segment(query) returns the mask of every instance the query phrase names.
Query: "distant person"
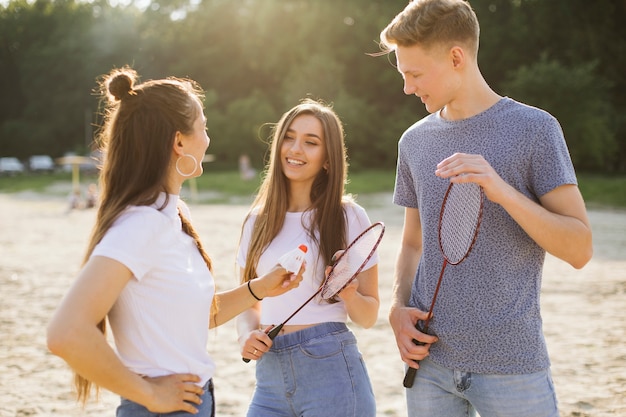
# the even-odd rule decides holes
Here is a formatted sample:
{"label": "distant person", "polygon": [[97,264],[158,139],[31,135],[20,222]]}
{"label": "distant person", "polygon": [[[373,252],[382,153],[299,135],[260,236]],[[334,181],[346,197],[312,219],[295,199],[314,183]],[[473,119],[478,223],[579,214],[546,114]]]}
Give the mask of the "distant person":
{"label": "distant person", "polygon": [[[101,198],[96,222],[82,269],[48,325],[47,343],[50,350],[65,360],[76,372],[76,386],[79,399],[86,402],[92,383],[122,396],[116,415],[121,417],[179,416],[186,415],[215,416],[212,383],[216,365],[207,352],[208,329],[222,324],[256,303],[256,298],[277,296],[297,286],[302,278],[274,265],[247,285],[216,294],[211,261],[190,222],[188,208],[178,196],[184,180],[202,175],[201,161],[209,144],[199,86],[190,80],[172,78],[149,81],[136,85],[137,74],[131,68],[115,69],[102,80],[102,94],[108,101],[105,121],[100,137],[106,156],[100,176]],[[115,341],[116,351],[108,344],[104,334],[106,317],[110,323]]]}
{"label": "distant person", "polygon": [[272,342],[264,330],[282,322],[317,290],[325,278],[325,267],[333,263],[333,257],[371,224],[364,209],[345,194],[347,167],[343,128],[340,119],[330,107],[311,100],[305,100],[282,115],[273,130],[270,159],[262,185],[243,226],[237,261],[240,267],[242,283],[270,270],[274,261],[301,244],[308,246],[305,275],[299,288],[277,297],[261,299],[238,317],[237,324],[242,357],[257,361],[255,390],[247,416],[283,416],[372,417],[376,415],[375,399],[369,377],[354,335],[345,324],[349,320],[367,329],[376,323],[379,306],[377,254],[373,256],[354,281],[338,294],[336,302],[313,300],[294,316]]}
{"label": "distant person", "polygon": [[98,199],[98,193],[97,186],[95,183],[91,183],[88,187],[88,188],[85,201],[85,208],[92,208],[96,207]]}
{"label": "distant person", "polygon": [[[398,71],[404,80],[404,93],[418,97],[431,114],[409,127],[400,139],[394,202],[405,208],[403,233],[395,270],[393,298],[389,316],[401,358],[409,367],[418,368],[414,385],[406,391],[409,416],[447,417],[474,416],[477,410],[481,417],[558,417],[557,403],[550,373],[550,362],[542,330],[540,295],[543,263],[547,252],[581,269],[592,257],[592,233],[563,134],[557,120],[545,111],[500,96],[489,87],[478,68],[479,23],[469,3],[462,0],[413,0],[399,13],[380,35],[384,51],[395,53]],[[462,264],[447,268],[427,335],[417,330],[415,324],[426,319],[443,260],[438,244],[437,230],[442,199],[450,182],[458,183],[471,182],[481,185],[486,197],[478,239],[470,255]],[[414,344],[413,339],[425,343],[422,347]]]}
{"label": "distant person", "polygon": [[82,208],[82,195],[80,189],[76,189],[72,190],[68,198],[68,206],[66,212],[67,213],[72,212],[70,211]]}
{"label": "distant person", "polygon": [[252,168],[250,159],[248,155],[242,154],[239,158],[239,165],[240,177],[245,181],[253,180],[256,176],[256,169]]}

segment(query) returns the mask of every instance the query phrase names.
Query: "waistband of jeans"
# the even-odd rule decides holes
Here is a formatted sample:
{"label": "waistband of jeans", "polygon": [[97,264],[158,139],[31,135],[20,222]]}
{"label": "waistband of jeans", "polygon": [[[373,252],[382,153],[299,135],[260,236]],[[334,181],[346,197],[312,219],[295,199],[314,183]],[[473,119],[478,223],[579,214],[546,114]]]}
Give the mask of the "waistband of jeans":
{"label": "waistband of jeans", "polygon": [[272,349],[282,349],[301,344],[309,340],[328,334],[349,331],[349,330],[346,324],[341,322],[328,322],[326,323],[322,323],[300,330],[290,333],[278,336],[274,339]]}

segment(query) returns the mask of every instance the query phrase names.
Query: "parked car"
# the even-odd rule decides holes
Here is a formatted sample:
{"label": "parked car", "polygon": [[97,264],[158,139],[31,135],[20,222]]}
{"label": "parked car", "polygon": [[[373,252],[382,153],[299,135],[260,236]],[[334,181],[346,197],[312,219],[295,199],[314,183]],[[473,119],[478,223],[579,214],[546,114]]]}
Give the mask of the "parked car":
{"label": "parked car", "polygon": [[2,157],[0,160],[0,175],[13,175],[24,172],[24,165],[17,158],[13,157]]}
{"label": "parked car", "polygon": [[34,155],[29,158],[29,169],[34,172],[53,172],[55,168],[55,164],[53,160],[50,156],[46,155]]}

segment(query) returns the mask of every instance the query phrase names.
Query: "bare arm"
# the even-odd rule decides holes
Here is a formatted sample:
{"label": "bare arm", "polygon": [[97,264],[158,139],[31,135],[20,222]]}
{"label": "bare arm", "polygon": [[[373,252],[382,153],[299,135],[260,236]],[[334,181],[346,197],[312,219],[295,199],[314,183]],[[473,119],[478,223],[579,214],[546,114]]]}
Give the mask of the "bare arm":
{"label": "bare arm", "polygon": [[549,253],[567,262],[576,268],[582,268],[591,258],[593,252],[591,229],[582,197],[576,185],[563,185],[540,197],[540,205],[534,202],[505,182],[481,155],[455,154],[440,163],[435,174],[454,182],[475,182],[482,186],[486,196],[491,201],[501,205],[534,241]]}
{"label": "bare arm", "polygon": [[[422,231],[419,210],[412,208],[406,208],[401,244],[395,267],[392,300],[389,316],[389,320],[395,335],[396,341],[402,360],[411,367],[418,368],[417,362],[427,356],[430,345],[436,341],[436,337],[431,336],[421,333],[414,326],[420,320],[425,320],[428,313],[414,308],[407,307],[420,258],[422,254]],[[419,347],[413,343],[413,338],[427,344]]]}
{"label": "bare arm", "polygon": [[76,281],[53,316],[47,331],[47,344],[52,353],[61,357],[80,375],[98,385],[122,396],[145,406],[153,412],[169,412],[181,410],[193,413],[197,409],[185,401],[199,403],[202,389],[194,383],[199,381],[199,376],[188,374],[173,375],[159,378],[145,379],[127,369],[122,363],[108,343],[102,333],[96,326],[106,315],[132,276],[130,270],[120,263],[106,257],[94,257],[89,260],[81,271]]}
{"label": "bare arm", "polygon": [[[247,359],[258,360],[263,354],[269,350],[273,343],[269,336],[265,332],[260,330],[261,302],[257,301],[255,304],[237,316],[237,330],[241,353],[242,357]],[[243,268],[240,268],[240,276],[243,277],[244,273]]]}
{"label": "bare arm", "polygon": [[591,258],[593,253],[591,228],[583,200],[578,188],[574,185],[563,185],[551,191],[540,198],[540,205],[535,203],[516,191],[501,203],[514,220],[519,224],[534,241],[549,253],[567,262],[577,269],[582,268]]}
{"label": "bare arm", "polygon": [[357,278],[353,281],[343,290],[338,295],[345,303],[349,317],[355,323],[365,328],[369,328],[375,324],[378,317],[379,304],[378,279],[378,264],[358,274]]}
{"label": "bare arm", "polygon": [[[218,326],[230,320],[256,304],[258,300],[251,294],[246,283],[239,286],[233,289],[216,294],[214,302],[218,303],[218,312],[210,322],[210,327]],[[277,264],[269,273],[261,277],[251,280],[250,287],[256,296],[260,298],[275,296],[280,295],[298,286],[302,279],[303,267],[298,275],[293,275]]]}
{"label": "bare arm", "polygon": [[408,303],[410,297],[412,285],[422,253],[422,231],[419,210],[411,208],[406,208],[400,250],[396,262],[394,274],[394,281],[391,308],[398,307],[405,307]]}

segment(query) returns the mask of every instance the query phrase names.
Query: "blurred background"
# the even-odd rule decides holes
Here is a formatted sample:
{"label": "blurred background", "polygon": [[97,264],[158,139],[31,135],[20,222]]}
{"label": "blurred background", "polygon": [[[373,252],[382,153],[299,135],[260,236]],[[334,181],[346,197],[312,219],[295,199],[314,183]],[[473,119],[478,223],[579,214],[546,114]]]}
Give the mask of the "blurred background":
{"label": "blurred background", "polygon": [[[89,155],[95,149],[93,141],[102,110],[94,93],[98,77],[116,67],[133,66],[144,80],[173,76],[194,78],[206,91],[205,104],[213,157],[210,170],[237,170],[240,156],[247,155],[252,169],[262,170],[266,154],[269,123],[276,122],[282,113],[306,96],[332,104],[344,122],[352,172],[367,169],[394,170],[399,136],[407,127],[427,114],[419,99],[402,93],[402,79],[394,68],[395,56],[369,56],[378,51],[379,32],[407,4],[407,0],[47,0],[4,0],[0,2],[0,157],[13,157],[28,168],[33,156]],[[626,17],[626,0],[470,0],[481,24],[480,66],[489,84],[499,93],[547,110],[560,120],[577,171],[605,175],[626,174]],[[46,167],[45,158],[35,158],[41,164]]]}

